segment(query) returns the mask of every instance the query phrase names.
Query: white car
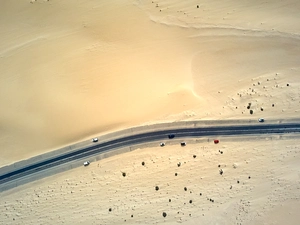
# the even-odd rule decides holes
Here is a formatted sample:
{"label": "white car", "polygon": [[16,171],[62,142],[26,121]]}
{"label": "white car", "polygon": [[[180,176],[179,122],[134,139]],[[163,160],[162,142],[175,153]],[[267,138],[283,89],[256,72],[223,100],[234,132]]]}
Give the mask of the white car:
{"label": "white car", "polygon": [[165,146],[165,144],[166,143],[162,142],[160,144],[161,147]]}
{"label": "white car", "polygon": [[258,121],[260,122],[264,122],[264,118],[259,118]]}
{"label": "white car", "polygon": [[92,141],[94,142],[98,142],[98,138],[93,138]]}
{"label": "white car", "polygon": [[87,161],[82,164],[85,166],[87,166],[91,164],[89,163],[91,162]]}

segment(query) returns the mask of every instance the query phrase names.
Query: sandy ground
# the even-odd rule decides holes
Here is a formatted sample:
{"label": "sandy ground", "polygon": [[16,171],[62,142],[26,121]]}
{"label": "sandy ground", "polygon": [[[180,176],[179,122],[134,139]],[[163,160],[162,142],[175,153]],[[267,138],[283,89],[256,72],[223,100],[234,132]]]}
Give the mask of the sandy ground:
{"label": "sandy ground", "polygon": [[[228,0],[224,1],[132,0],[97,1],[93,0],[1,0],[0,8],[0,166],[6,165],[104,133],[138,125],[170,121],[205,119],[222,119],[293,118],[299,117],[300,99],[299,61],[300,57],[300,2],[295,0],[251,1]],[[182,148],[177,145],[160,148],[143,149],[94,163],[86,168],[80,168],[32,183],[0,194],[0,224],[136,224],[200,224],[298,224],[299,192],[299,146],[297,137],[284,140],[272,137],[274,139],[258,140],[241,139],[222,141],[218,146],[205,141]]]}
{"label": "sandy ground", "polygon": [[[295,117],[299,109],[299,66],[300,50],[299,35],[300,25],[299,2],[275,0],[271,2],[248,1],[190,1],[166,0],[152,1],[118,0],[107,2],[101,1],[67,0],[63,1],[51,0],[3,0],[0,4],[0,112],[1,152],[0,165],[4,165],[89,138],[95,135],[137,125],[167,121],[194,119],[244,118],[273,117]],[[250,115],[247,106],[250,101],[255,114]]]}
{"label": "sandy ground", "polygon": [[[199,139],[194,145],[187,139],[187,146],[181,148],[179,141],[167,142],[165,147],[156,147],[145,149],[141,149],[95,162],[86,167],[82,167],[28,184],[6,192],[0,193],[1,200],[0,205],[1,210],[0,224],[54,224],[86,224],[207,224],[246,224],[250,225],[261,224],[279,225],[284,224],[295,225],[299,223],[300,173],[299,165],[300,155],[300,147],[297,143],[299,136],[293,137],[274,137],[242,139],[223,138],[218,145],[206,139]],[[162,217],[165,211],[167,217]]]}

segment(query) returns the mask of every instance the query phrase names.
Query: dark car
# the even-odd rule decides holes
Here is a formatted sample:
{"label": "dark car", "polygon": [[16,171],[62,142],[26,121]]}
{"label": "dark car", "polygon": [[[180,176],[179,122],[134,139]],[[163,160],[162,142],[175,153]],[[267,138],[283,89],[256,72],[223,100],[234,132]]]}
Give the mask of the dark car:
{"label": "dark car", "polygon": [[180,142],[181,146],[186,146],[186,142],[181,142],[181,144]]}
{"label": "dark car", "polygon": [[168,137],[170,139],[172,139],[176,136],[173,134],[169,134]]}

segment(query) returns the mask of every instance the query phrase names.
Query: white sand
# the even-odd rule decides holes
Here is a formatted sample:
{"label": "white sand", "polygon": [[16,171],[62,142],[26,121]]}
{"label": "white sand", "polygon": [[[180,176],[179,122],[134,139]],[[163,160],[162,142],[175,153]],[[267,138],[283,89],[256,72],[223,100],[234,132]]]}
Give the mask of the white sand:
{"label": "white sand", "polygon": [[[299,118],[300,98],[299,60],[300,56],[300,4],[297,0],[279,1],[196,1],[162,0],[148,1],[126,0],[105,1],[63,0],[2,0],[0,6],[0,167],[27,158],[101,134],[137,125],[169,121],[204,119],[248,118]],[[138,223],[154,223],[173,224],[177,221],[191,224],[297,224],[298,218],[295,209],[299,208],[299,145],[296,139],[259,142],[240,140],[221,144],[226,154],[220,156],[215,146],[207,145],[207,149],[194,145],[184,149],[172,147],[142,150],[105,160],[86,168],[81,168],[21,187],[1,194],[1,224],[59,224],[101,223],[109,224]],[[177,160],[188,162],[180,168],[184,176],[173,177]],[[218,174],[217,164],[226,165],[223,177]],[[129,175],[124,179],[119,175],[124,168]],[[193,193],[181,191],[185,184]],[[155,184],[162,186],[159,192],[154,191]],[[217,201],[212,204],[206,197],[213,197]],[[168,215],[165,219],[160,215],[165,209]],[[251,102],[252,116],[246,107]],[[200,189],[205,195],[201,198],[197,195]],[[140,165],[143,159],[147,163],[145,168]],[[197,152],[197,159],[192,158],[193,151]],[[230,166],[237,162],[237,170]],[[237,178],[241,181],[240,186],[235,183]],[[114,209],[109,215],[108,207]],[[247,179],[248,173],[254,178]],[[194,203],[189,204],[190,197]]]}
{"label": "white sand", "polygon": [[[57,224],[174,224],[179,223],[190,224],[297,224],[300,218],[298,213],[300,193],[299,168],[300,148],[297,143],[298,137],[287,139],[279,139],[275,135],[272,139],[268,138],[244,140],[223,138],[218,145],[201,138],[196,145],[187,141],[187,147],[181,147],[178,141],[173,141],[173,146],[167,142],[166,146],[139,150],[105,159],[94,163],[87,167],[82,167],[19,187],[13,190],[0,194],[2,214],[0,224],[53,224],[53,220]],[[167,213],[166,217],[161,216],[163,212]],[[123,172],[127,173],[125,177],[121,176]],[[224,174],[218,173],[221,168]],[[159,190],[154,190],[157,185]]]}

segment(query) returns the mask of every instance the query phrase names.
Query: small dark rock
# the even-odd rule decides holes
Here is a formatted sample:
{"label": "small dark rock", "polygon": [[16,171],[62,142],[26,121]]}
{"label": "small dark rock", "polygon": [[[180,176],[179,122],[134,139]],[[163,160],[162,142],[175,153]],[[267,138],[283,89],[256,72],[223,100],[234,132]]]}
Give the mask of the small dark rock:
{"label": "small dark rock", "polygon": [[184,187],[184,191],[187,191],[187,189],[188,188]]}
{"label": "small dark rock", "polygon": [[190,200],[189,202],[191,205],[192,201],[192,200]]}
{"label": "small dark rock", "polygon": [[145,162],[142,162],[143,167],[145,164]]}
{"label": "small dark rock", "polygon": [[179,174],[175,173],[175,177],[176,176]]}
{"label": "small dark rock", "polygon": [[155,190],[158,191],[159,189],[158,185],[157,187],[156,185]]}
{"label": "small dark rock", "polygon": [[223,170],[221,168],[219,171],[220,175],[223,175]]}
{"label": "small dark rock", "polygon": [[196,158],[196,155],[193,155],[193,158]]}
{"label": "small dark rock", "polygon": [[168,213],[164,212],[162,213],[163,217],[166,217],[168,215],[166,214]]}
{"label": "small dark rock", "polygon": [[124,172],[122,172],[122,176],[125,177],[126,177],[126,173]]}
{"label": "small dark rock", "polygon": [[112,210],[112,208],[109,208],[109,212],[113,211]]}

